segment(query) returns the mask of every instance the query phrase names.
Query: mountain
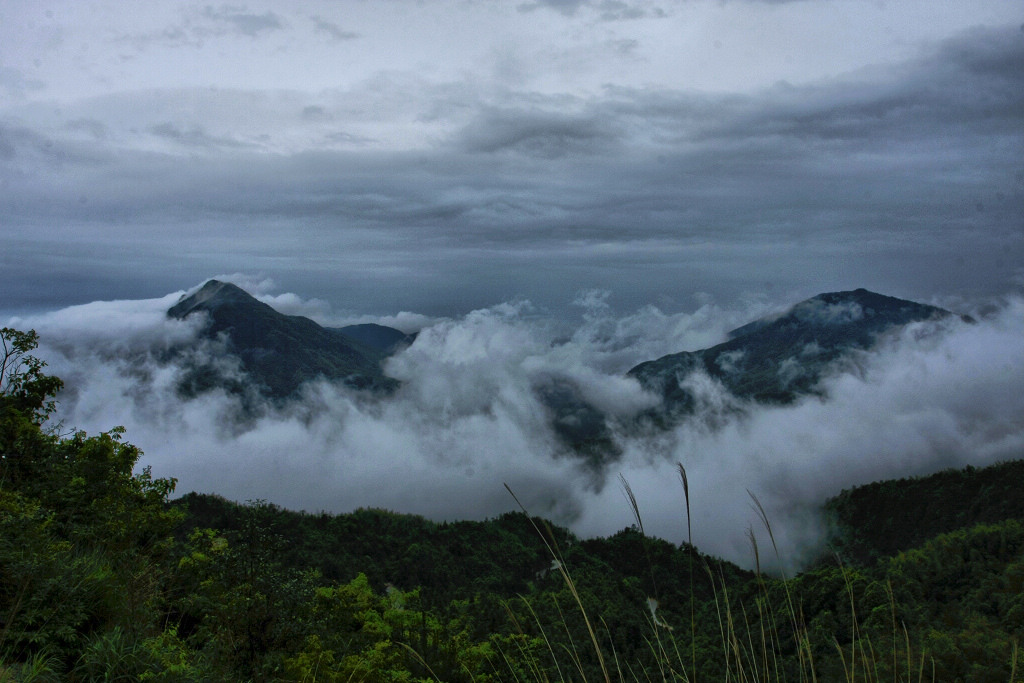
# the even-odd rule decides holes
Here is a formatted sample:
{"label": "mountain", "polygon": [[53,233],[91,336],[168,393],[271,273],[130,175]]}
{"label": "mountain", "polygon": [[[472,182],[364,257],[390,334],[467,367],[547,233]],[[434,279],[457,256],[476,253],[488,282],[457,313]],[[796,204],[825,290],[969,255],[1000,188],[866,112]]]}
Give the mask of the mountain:
{"label": "mountain", "polygon": [[[201,333],[208,339],[224,339],[228,353],[238,358],[243,370],[259,386],[261,393],[273,398],[284,398],[294,393],[304,382],[321,377],[331,380],[340,380],[353,388],[389,391],[397,387],[397,381],[384,375],[381,362],[406,334],[378,325],[369,334],[365,326],[356,326],[355,334],[346,333],[344,329],[326,328],[307,318],[282,314],[231,283],[210,280],[192,295],[184,298],[168,310],[168,316],[179,319],[201,314],[209,318]],[[191,393],[226,384],[229,389],[238,388],[217,371],[215,362],[195,367],[186,390]]]}
{"label": "mountain", "polygon": [[[640,422],[664,426],[696,409],[696,391],[687,380],[697,373],[713,379],[739,399],[784,405],[801,396],[820,393],[819,380],[858,351],[870,350],[880,337],[912,322],[943,319],[953,315],[944,309],[861,290],[821,294],[799,303],[783,313],[754,321],[730,332],[728,341],[704,350],[677,353],[637,365],[627,373],[663,399],[661,407],[639,415]],[[217,387],[248,396],[254,383],[260,395],[280,399],[293,395],[304,382],[321,377],[356,388],[387,392],[397,388],[399,382],[383,375],[382,360],[412,343],[415,337],[390,327],[368,324],[326,329],[308,318],[282,314],[233,284],[210,280],[192,295],[184,298],[168,310],[168,316],[181,319],[200,314],[208,318],[202,332],[207,339],[224,341],[225,357],[194,357],[182,391],[190,396]],[[533,388],[548,412],[552,428],[566,450],[600,467],[617,458],[619,451],[606,416],[585,400],[576,386],[569,380],[548,378]],[[235,359],[244,376],[225,367],[225,359]]]}
{"label": "mountain", "polygon": [[342,334],[348,338],[385,354],[390,355],[412,344],[416,337],[416,334],[407,334],[397,329],[377,324],[368,323],[352,325],[339,328],[327,328]]}
{"label": "mountain", "polygon": [[797,304],[782,314],[763,318],[733,330],[727,341],[707,349],[673,354],[637,365],[628,372],[648,390],[660,395],[668,414],[684,414],[693,410],[695,398],[683,381],[692,373],[700,370],[719,382],[735,396],[760,402],[786,404],[803,395],[819,393],[818,383],[827,371],[855,351],[871,349],[882,335],[914,322],[947,318],[953,314],[943,309],[858,289],[853,291],[820,294]]}

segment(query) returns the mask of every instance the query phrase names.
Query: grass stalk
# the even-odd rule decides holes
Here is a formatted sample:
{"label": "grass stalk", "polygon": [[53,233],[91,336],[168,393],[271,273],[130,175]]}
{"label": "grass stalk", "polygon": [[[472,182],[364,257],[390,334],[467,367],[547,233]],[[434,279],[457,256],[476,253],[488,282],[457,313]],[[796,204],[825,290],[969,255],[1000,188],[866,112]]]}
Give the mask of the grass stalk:
{"label": "grass stalk", "polygon": [[519,506],[542,539],[548,551],[552,555],[553,559],[558,560],[558,569],[577,605],[582,615],[594,648],[605,682],[611,683],[610,676],[594,630],[588,615],[574,583],[569,575],[564,562],[529,514],[507,483],[503,485]]}
{"label": "grass stalk", "polygon": [[694,588],[693,567],[693,559],[694,551],[692,531],[692,521],[687,473],[683,465],[677,462],[677,467],[683,488],[686,512],[687,534],[689,561],[690,605],[691,662],[694,678],[696,682],[696,659],[695,626]]}
{"label": "grass stalk", "polygon": [[564,683],[565,679],[562,673],[561,668],[555,655],[555,651],[545,631],[541,622],[532,605],[525,597],[520,596],[534,620],[539,630],[547,648],[552,657],[552,659],[560,680]]}
{"label": "grass stalk", "polygon": [[726,667],[726,678],[728,681],[729,675],[729,655],[728,644],[725,633],[720,602],[718,596],[718,591],[715,577],[711,568],[705,559],[703,563],[704,568],[711,582],[713,599],[715,604],[716,612],[720,635]]}
{"label": "grass stalk", "polygon": [[805,680],[806,672],[809,667],[811,681],[817,681],[813,666],[813,657],[803,624],[803,619],[798,617],[794,604],[789,585],[770,521],[764,508],[755,494],[748,490],[748,494],[753,501],[754,508],[768,533],[782,576],[782,583],[786,598],[787,608],[791,621],[801,674],[801,679]]}

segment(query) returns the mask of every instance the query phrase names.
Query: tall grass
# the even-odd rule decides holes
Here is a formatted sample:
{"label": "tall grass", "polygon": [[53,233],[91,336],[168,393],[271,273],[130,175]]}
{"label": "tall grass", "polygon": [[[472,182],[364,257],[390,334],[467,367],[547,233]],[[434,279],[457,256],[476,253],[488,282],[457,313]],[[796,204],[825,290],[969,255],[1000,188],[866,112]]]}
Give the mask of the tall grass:
{"label": "tall grass", "polygon": [[[542,539],[547,550],[554,561],[559,572],[570,592],[583,618],[598,660],[603,677],[606,683],[611,683],[611,678],[606,665],[604,654],[600,645],[588,614],[576,586],[568,572],[564,559],[553,544],[539,528],[510,487],[505,483],[505,488],[510,494],[530,521],[534,528]],[[579,662],[578,657],[573,659],[578,666]],[[580,668],[581,675],[583,672],[581,666]]]}
{"label": "tall grass", "polygon": [[[607,683],[614,681],[697,683],[705,679],[744,683],[792,682],[813,683],[841,680],[847,683],[881,683],[887,672],[894,683],[922,683],[935,680],[935,663],[923,649],[915,647],[905,623],[898,619],[898,605],[891,581],[887,579],[884,586],[886,604],[875,606],[888,615],[888,634],[874,643],[880,631],[865,632],[858,609],[859,598],[851,570],[835,555],[844,598],[848,606],[849,633],[842,643],[837,633],[812,633],[805,619],[799,579],[789,578],[781,568],[779,577],[765,576],[756,533],[751,527],[747,532],[754,558],[755,593],[744,596],[732,595],[729,583],[719,564],[717,572],[708,558],[697,553],[693,543],[690,490],[685,467],[678,465],[685,507],[689,566],[689,642],[678,643],[675,629],[659,615],[658,590],[639,503],[627,480],[620,476],[620,483],[642,540],[653,594],[648,596],[648,635],[644,636],[651,660],[647,663],[623,661],[611,643],[615,626],[599,614],[595,623],[566,562],[551,535],[543,532],[507,484],[506,488],[539,534],[587,629],[589,654],[577,649],[565,615],[559,610],[561,625],[569,639],[569,647],[555,645],[533,606],[526,600],[533,628],[541,634],[554,668],[546,669],[534,660],[530,667],[534,681],[588,681],[583,655],[597,661],[601,679]],[[698,658],[698,635],[701,629],[716,628],[720,651],[716,658],[718,670],[709,677],[701,676],[708,664]],[[698,625],[696,604],[697,596],[694,566],[699,565],[710,589],[713,623]],[[768,538],[778,567],[784,567],[772,525],[763,505],[753,492],[748,492],[754,511]],[[1010,654],[1010,683],[1016,682],[1018,653],[1016,641]],[[592,624],[602,624],[605,646]]]}

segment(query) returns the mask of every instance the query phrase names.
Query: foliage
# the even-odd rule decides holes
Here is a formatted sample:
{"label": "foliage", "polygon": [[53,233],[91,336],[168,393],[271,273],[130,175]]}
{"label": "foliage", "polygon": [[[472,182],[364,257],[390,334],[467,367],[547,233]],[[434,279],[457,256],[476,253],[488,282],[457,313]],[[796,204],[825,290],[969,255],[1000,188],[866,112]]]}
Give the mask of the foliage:
{"label": "foliage", "polygon": [[1018,462],[854,489],[830,502],[839,553],[791,579],[768,576],[645,535],[640,522],[608,538],[584,540],[521,512],[482,522],[434,523],[419,517],[365,509],[345,515],[294,513],[259,500],[244,505],[194,493],[168,504],[175,480],[153,478],[119,428],[98,435],[58,434],[45,426],[59,381],[43,374],[44,365],[31,356],[35,334],[3,330],[5,357],[0,410],[0,680],[304,681],[807,680],[937,680],[1006,681],[1019,674],[1018,645],[1024,635],[1024,520],[1018,500],[1023,470]]}
{"label": "foliage", "polygon": [[63,387],[62,380],[42,373],[46,363],[29,353],[38,345],[38,334],[33,330],[23,332],[10,328],[2,328],[0,334],[0,396],[5,404],[25,414],[38,425],[56,410],[55,394]]}
{"label": "foliage", "polygon": [[0,393],[0,610],[0,653],[23,668],[45,660],[63,671],[74,672],[91,657],[117,646],[133,647],[142,636],[157,629],[160,586],[167,557],[172,548],[170,533],[182,516],[165,505],[175,481],[152,478],[149,471],[133,472],[142,452],[121,440],[121,428],[92,437],[79,433],[63,438],[44,428],[45,419],[53,412],[52,392],[61,386],[61,381],[43,374],[44,363],[30,355],[37,341],[36,334],[3,329],[3,384]]}
{"label": "foliage", "polygon": [[[982,468],[950,469],[924,477],[878,482],[844,491],[826,503],[825,509],[833,528],[831,545],[848,560],[864,564],[919,546],[937,535],[980,524],[989,524],[1008,519],[1024,520],[1024,460],[1013,460]],[[878,510],[899,510],[901,514],[881,515]]]}

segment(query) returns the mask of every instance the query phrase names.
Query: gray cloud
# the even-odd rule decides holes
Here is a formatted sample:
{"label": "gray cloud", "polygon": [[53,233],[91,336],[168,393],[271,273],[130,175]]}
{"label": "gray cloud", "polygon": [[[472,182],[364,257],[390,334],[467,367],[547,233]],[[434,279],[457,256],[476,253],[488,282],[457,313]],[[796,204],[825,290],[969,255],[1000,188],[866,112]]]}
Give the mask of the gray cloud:
{"label": "gray cloud", "polygon": [[975,30],[947,41],[929,58],[896,70],[895,74],[864,74],[872,81],[850,78],[839,84],[799,88],[779,87],[771,94],[770,105],[706,131],[705,136],[732,139],[747,135],[749,139],[773,137],[787,141],[795,139],[840,143],[860,141],[886,144],[895,139],[908,146],[923,139],[935,139],[939,133],[958,131],[961,137],[968,132],[989,137],[1012,135],[1018,130],[1024,99],[1020,91],[1024,62],[1024,40],[1018,31],[1004,30]]}
{"label": "gray cloud", "polygon": [[219,25],[230,27],[230,31],[253,37],[265,31],[284,29],[284,22],[278,15],[270,11],[259,14],[252,13],[244,6],[222,5],[217,8],[206,6],[202,11],[202,16]]}
{"label": "gray cloud", "polygon": [[[91,142],[48,135],[16,122],[9,126],[0,120],[0,158],[4,158],[10,163],[0,168],[0,179],[10,180],[24,177],[23,171],[51,173],[74,168],[91,169],[113,158],[108,150]],[[69,122],[67,129],[73,131],[81,129],[79,122]],[[93,131],[97,130],[94,125],[88,125]],[[0,194],[0,203],[5,198]]]}
{"label": "gray cloud", "polygon": [[252,13],[245,5],[230,5],[225,4],[215,7],[211,5],[182,8],[180,21],[155,31],[139,33],[122,34],[115,37],[115,42],[129,45],[139,52],[145,51],[151,44],[173,47],[202,47],[208,40],[231,36],[244,36],[255,39],[268,33],[286,29],[287,25],[284,19],[274,12]]}
{"label": "gray cloud", "polygon": [[95,139],[101,140],[107,137],[108,133],[108,127],[101,122],[95,119],[81,118],[67,122],[67,128],[72,131],[80,131],[86,133]]}
{"label": "gray cloud", "polygon": [[617,21],[630,20],[653,17],[660,18],[667,16],[666,10],[649,2],[625,2],[621,0],[540,0],[536,2],[522,3],[516,7],[521,12],[529,12],[544,8],[553,10],[567,17],[575,16],[581,8],[586,8],[596,13],[602,21]]}
{"label": "gray cloud", "polygon": [[302,113],[302,118],[308,121],[323,122],[332,120],[333,118],[324,107],[317,105],[310,105],[303,108]]}
{"label": "gray cloud", "polygon": [[206,149],[251,147],[252,145],[225,137],[211,136],[199,126],[183,129],[171,122],[164,122],[150,128],[150,132],[155,136],[172,141],[185,147],[196,147]]}
{"label": "gray cloud", "polygon": [[580,7],[588,4],[589,0],[541,0],[538,2],[520,4],[518,7],[519,11],[527,12],[542,8],[549,8],[568,16],[572,16],[578,11]]}
{"label": "gray cloud", "polygon": [[664,18],[668,14],[663,8],[645,3],[629,3],[618,0],[603,0],[602,2],[594,3],[594,7],[599,11],[603,21],[617,21],[647,18]]}
{"label": "gray cloud", "polygon": [[344,30],[334,23],[318,16],[312,16],[311,18],[316,28],[317,32],[324,34],[333,41],[343,41],[352,40],[360,37],[358,33]]}
{"label": "gray cloud", "polygon": [[45,89],[45,83],[37,79],[26,77],[22,71],[9,67],[0,65],[0,91],[5,91],[10,98],[19,98],[30,92]]}
{"label": "gray cloud", "polygon": [[[126,248],[146,275],[159,273],[164,290],[224,270],[259,270],[287,286],[363,307],[364,313],[413,308],[447,316],[522,295],[542,306],[564,310],[573,290],[611,288],[617,306],[638,307],[650,301],[684,303],[692,292],[710,290],[727,299],[771,285],[794,300],[829,289],[868,288],[913,298],[987,295],[1018,287],[1024,209],[1023,72],[1013,69],[1024,53],[1019,30],[973,30],[889,72],[868,71],[812,86],[779,86],[756,95],[715,95],[611,86],[586,98],[479,89],[468,83],[434,83],[389,75],[360,89],[310,98],[208,91],[147,94],[90,103],[88,115],[32,109],[0,121],[0,198],[7,230],[17,233],[5,265],[35,289],[85,296],[86,291],[118,295],[113,283],[143,279],[102,260],[105,252],[122,264]],[[100,272],[119,273],[106,285],[62,287],[47,276],[55,246],[67,243],[65,231],[98,255],[78,272],[69,260],[64,281],[80,283]],[[428,143],[397,150],[373,133],[374,112],[433,131]],[[286,149],[278,131],[295,131],[323,149],[266,154],[267,149]],[[276,125],[245,130],[245,119],[210,119],[199,112],[246,112]],[[114,110],[140,112],[136,132],[112,125]],[[107,137],[82,136],[84,119],[106,126]],[[165,110],[195,101],[196,111],[175,109],[173,120]],[[151,235],[145,245],[129,239],[142,229]],[[34,226],[56,225],[48,236]]]}
{"label": "gray cloud", "polygon": [[509,151],[531,156],[550,159],[579,154],[593,154],[608,150],[608,145],[614,142],[616,137],[605,122],[595,117],[566,115],[557,112],[515,109],[483,111],[477,120],[464,127],[459,136],[459,144],[468,151],[489,153]]}

